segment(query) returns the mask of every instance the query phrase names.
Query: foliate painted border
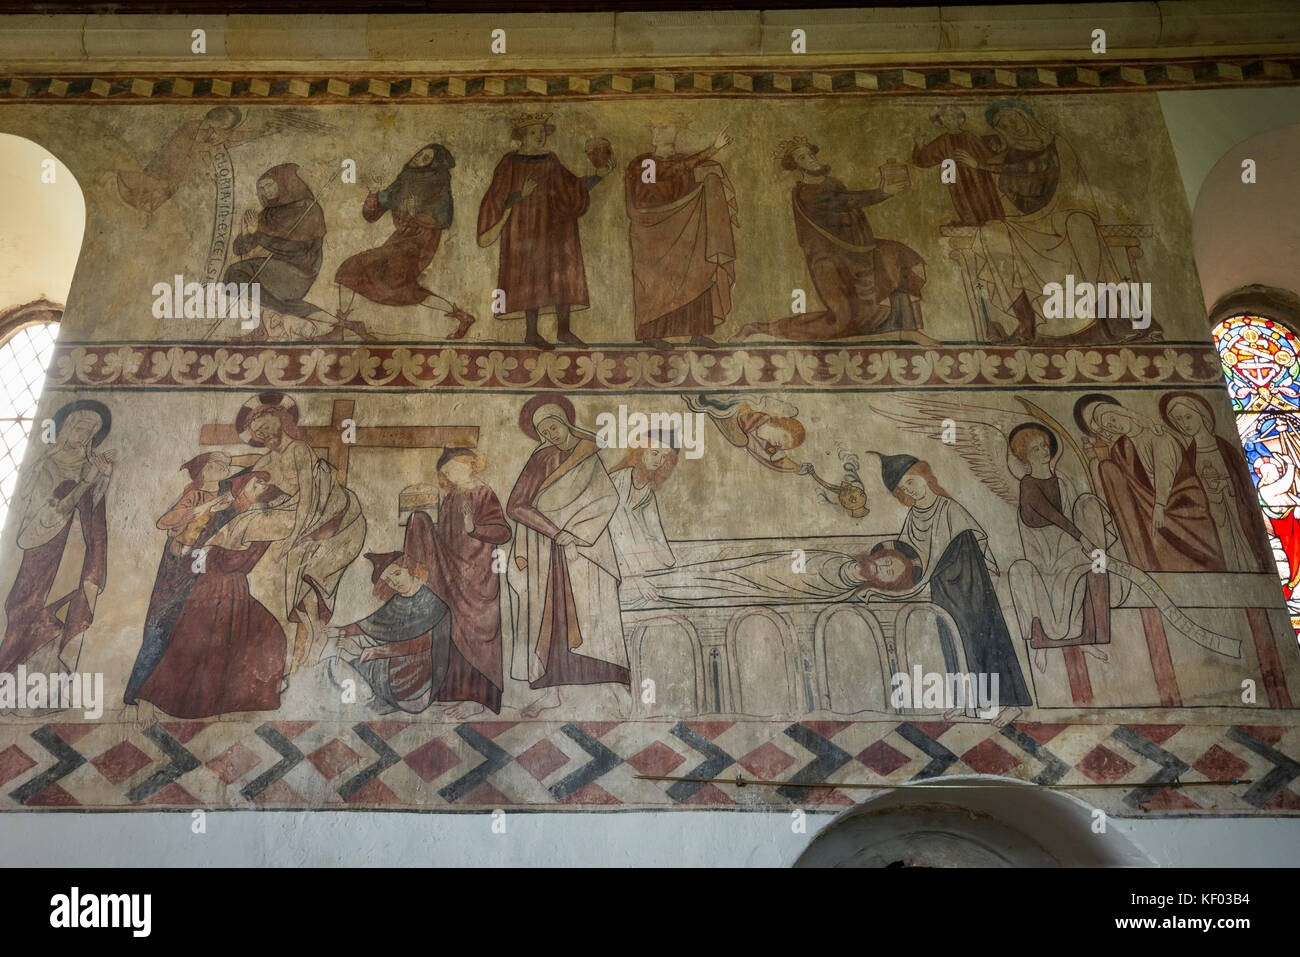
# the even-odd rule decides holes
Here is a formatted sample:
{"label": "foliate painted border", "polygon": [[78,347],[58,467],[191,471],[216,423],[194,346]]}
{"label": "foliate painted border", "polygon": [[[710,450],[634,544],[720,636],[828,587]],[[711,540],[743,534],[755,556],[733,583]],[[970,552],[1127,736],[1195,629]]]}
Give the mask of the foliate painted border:
{"label": "foliate painted border", "polygon": [[1157,90],[1284,85],[1300,79],[1300,56],[1258,56],[1163,60],[1156,58],[1033,64],[1017,62],[947,66],[904,64],[823,66],[814,68],[763,68],[454,72],[431,75],[298,73],[219,73],[174,75],[138,72],[33,74],[16,70],[0,78],[0,103],[205,102],[414,102],[503,99],[693,95],[775,96],[843,94],[888,95],[995,93],[1018,92]]}
{"label": "foliate painted border", "polygon": [[1140,345],[1089,349],[1033,349],[1024,347],[829,345],[825,346],[751,345],[717,349],[680,348],[671,352],[616,346],[544,352],[512,345],[298,345],[244,346],[225,344],[60,344],[50,368],[46,388],[154,388],[455,389],[529,393],[543,388],[588,391],[750,389],[862,389],[1110,386],[1222,386],[1218,357],[1209,346]]}
{"label": "foliate painted border", "polygon": [[[472,722],[453,725],[388,721],[163,722],[143,729],[115,723],[3,725],[4,747],[0,747],[0,810],[45,809],[215,808],[296,810],[346,808],[420,811],[697,808],[759,810],[826,805],[829,810],[859,802],[874,792],[844,788],[763,787],[639,780],[638,775],[808,783],[901,785],[947,775],[993,774],[1044,785],[1112,785],[1075,792],[1113,816],[1299,815],[1300,729],[1274,726],[1016,723],[998,731],[983,723],[894,719],[890,721],[808,721]],[[1231,782],[1222,786],[1169,788],[1206,781]]]}

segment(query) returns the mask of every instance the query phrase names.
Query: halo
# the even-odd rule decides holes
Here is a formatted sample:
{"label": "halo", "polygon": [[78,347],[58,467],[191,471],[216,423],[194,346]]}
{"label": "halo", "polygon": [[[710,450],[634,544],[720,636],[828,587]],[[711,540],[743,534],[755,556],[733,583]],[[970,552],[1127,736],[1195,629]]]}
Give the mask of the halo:
{"label": "halo", "polygon": [[1120,406],[1119,402],[1111,396],[1099,393],[1090,393],[1079,398],[1074,405],[1073,414],[1074,419],[1081,432],[1086,435],[1095,437],[1095,434],[1084,418],[1084,412],[1090,406],[1097,403],[1110,404]]}
{"label": "halo", "polygon": [[54,414],[55,434],[59,434],[66,419],[72,412],[84,410],[92,411],[100,417],[101,425],[99,429],[91,439],[91,448],[97,447],[108,434],[111,428],[111,414],[108,408],[102,403],[96,400],[82,399],[67,404],[62,407]]}
{"label": "halo", "polygon": [[1051,458],[1055,460],[1059,451],[1059,442],[1053,430],[1038,422],[1025,422],[1012,429],[1007,438],[1008,448],[1016,435],[1025,430],[1036,430],[1046,434],[1049,440],[1049,447]]}
{"label": "halo", "polygon": [[1208,414],[1211,422],[1217,425],[1217,418],[1214,413],[1213,407],[1205,397],[1189,391],[1173,391],[1163,395],[1159,402],[1159,412],[1162,420],[1179,431],[1169,418],[1168,407],[1176,398],[1183,398],[1191,400]]}
{"label": "halo", "polygon": [[912,573],[912,580],[910,584],[915,585],[922,575],[922,564],[919,554],[913,546],[906,541],[898,540],[885,540],[872,547],[868,553],[869,556],[886,549],[897,551],[907,557]]}
{"label": "halo", "polygon": [[532,417],[537,408],[546,404],[554,404],[560,406],[565,412],[571,425],[575,425],[575,413],[573,405],[568,398],[561,394],[553,393],[539,393],[530,398],[524,405],[520,413],[519,424],[521,430],[529,439],[540,442],[540,438],[532,421]]}
{"label": "halo", "polygon": [[261,443],[254,438],[250,431],[251,422],[256,415],[265,411],[279,410],[288,414],[295,426],[298,422],[299,410],[294,400],[284,393],[276,391],[270,391],[257,394],[246,401],[241,407],[236,417],[235,428],[241,441],[253,447],[261,447]]}

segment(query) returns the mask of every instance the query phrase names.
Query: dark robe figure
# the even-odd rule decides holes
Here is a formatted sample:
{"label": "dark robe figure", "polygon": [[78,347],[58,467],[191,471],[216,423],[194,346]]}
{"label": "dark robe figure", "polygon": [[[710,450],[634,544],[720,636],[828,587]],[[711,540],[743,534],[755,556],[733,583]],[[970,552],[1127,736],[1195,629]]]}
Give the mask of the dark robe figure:
{"label": "dark robe figure", "polygon": [[[493,552],[512,538],[500,503],[492,489],[483,483],[465,487],[439,481],[444,486],[436,525],[425,511],[413,512],[407,529],[404,552],[428,568],[428,585],[451,611],[451,642],[445,676],[433,699],[440,701],[474,701],[499,714],[503,688],[502,637],[500,607],[500,575],[493,570]],[[437,467],[441,481],[446,464],[475,458],[472,450],[452,448],[443,452]]]}
{"label": "dark robe figure", "polygon": [[107,576],[108,537],[105,500],[113,467],[113,452],[94,452],[111,428],[111,413],[102,403],[92,400],[79,400],[62,407],[54,416],[57,437],[54,445],[22,473],[11,509],[17,514],[17,546],[23,551],[18,573],[4,601],[6,628],[0,647],[0,672],[12,674],[19,664],[50,673],[75,671],[82,636],[93,621],[95,600],[104,588]]}
{"label": "dark robe figure", "polygon": [[[659,343],[670,337],[707,337],[730,314],[736,255],[733,231],[736,205],[735,194],[723,167],[712,159],[719,149],[716,145],[693,154],[648,152],[632,158],[626,169],[625,186],[633,276],[634,335],[637,340]],[[653,182],[644,182],[645,161],[654,163]]]}
{"label": "dark robe figure", "polygon": [[[1225,570],[1218,538],[1207,498],[1180,443],[1169,431],[1120,406],[1114,398],[1099,393],[1082,396],[1075,405],[1075,422],[1088,437],[1110,443],[1096,467],[1102,491],[1129,561],[1146,571],[1220,571]],[[1156,527],[1156,506],[1162,506],[1163,521]]]}
{"label": "dark robe figure", "polygon": [[[981,225],[987,221],[1004,219],[1003,205],[993,174],[988,170],[957,163],[954,170],[954,182],[947,184],[948,193],[956,214],[955,225]],[[922,168],[938,166],[958,152],[965,152],[982,163],[987,163],[996,157],[997,137],[981,137],[960,128],[950,128],[925,144],[916,144],[912,156],[912,164]]]}
{"label": "dark robe figure", "polygon": [[[1029,706],[1033,703],[989,573],[992,558],[987,549],[987,535],[971,515],[939,486],[928,465],[909,455],[882,455],[882,480],[886,488],[909,510],[898,539],[909,544],[920,557],[933,601],[951,615],[958,628],[967,673],[998,675],[998,707]],[[956,671],[954,656],[945,648],[946,663],[950,671]]]}
{"label": "dark robe figure", "polygon": [[227,479],[229,472],[229,457],[218,451],[198,455],[183,466],[192,479],[175,503],[157,522],[157,526],[168,533],[168,540],[163,549],[145,618],[144,635],[141,648],[126,685],[124,700],[129,705],[136,704],[136,692],[160,660],[170,638],[182,606],[196,579],[192,549],[200,546],[219,526],[224,515],[234,515],[227,507],[232,503],[230,481],[219,481],[217,490],[205,488],[205,472],[224,471]]}
{"label": "dark robe figure", "polygon": [[[800,181],[792,190],[792,207],[797,240],[805,256],[808,273],[826,310],[790,316],[769,322],[749,324],[741,331],[740,338],[760,333],[798,341],[834,340],[878,333],[920,330],[922,323],[919,301],[925,280],[925,260],[903,243],[876,238],[863,208],[885,201],[893,194],[884,189],[851,190],[829,173],[829,165],[807,169],[804,162],[816,164],[810,155],[807,161],[786,157],[785,168],[802,169],[805,176],[817,176],[817,181]],[[802,150],[815,154],[816,148],[807,144]]]}
{"label": "dark robe figure", "polygon": [[[420,304],[436,294],[419,283],[419,276],[431,263],[438,249],[443,232],[451,226],[453,219],[453,202],[450,171],[456,162],[445,146],[433,142],[420,149],[406,164],[393,182],[384,190],[369,193],[362,207],[362,216],[368,222],[377,222],[387,213],[391,213],[394,231],[381,246],[352,255],[339,266],[333,280],[342,287],[378,304],[404,306]],[[462,324],[449,338],[462,338],[474,318],[466,313],[456,309],[452,315]]]}
{"label": "dark robe figure", "polygon": [[344,658],[362,676],[374,695],[369,705],[380,713],[420,713],[428,708],[445,679],[451,642],[452,616],[446,604],[431,592],[424,580],[426,567],[401,552],[366,554],[372,565],[372,581],[377,595],[388,596],[381,607],[372,614],[341,629],[342,635],[352,640],[344,648]]}
{"label": "dark robe figure", "polygon": [[602,179],[599,173],[581,179],[568,170],[553,152],[542,150],[547,135],[554,130],[547,113],[513,118],[512,138],[522,143],[519,151],[507,153],[496,166],[492,180],[480,204],[477,225],[478,242],[483,248],[500,239],[500,253],[497,286],[505,295],[504,310],[495,312],[497,319],[526,318],[525,342],[543,349],[553,347],[537,333],[537,321],[542,312],[556,313],[559,340],[574,345],[583,344],[569,329],[570,312],[590,307],[579,230],[579,219],[589,208],[591,189]]}
{"label": "dark robe figure", "polygon": [[320,310],[303,299],[312,286],[321,268],[326,228],[323,213],[310,189],[297,173],[298,165],[290,163],[273,167],[260,177],[256,188],[262,207],[255,232],[237,235],[231,245],[236,255],[247,256],[259,247],[266,253],[235,261],[227,268],[223,281],[227,283],[260,283],[261,305],[289,315],[304,317]]}
{"label": "dark robe figure", "polygon": [[[278,710],[288,641],[275,616],[250,594],[247,577],[272,543],[258,542],[239,550],[207,545],[202,570],[194,574],[158,660],[151,667],[148,659],[154,652],[148,632],[130,682],[139,685],[129,694],[133,701],[146,700],[170,716],[198,719],[227,713]],[[282,494],[277,487],[267,484],[267,472],[243,472],[229,480],[234,502],[214,523],[219,528],[241,513]]]}

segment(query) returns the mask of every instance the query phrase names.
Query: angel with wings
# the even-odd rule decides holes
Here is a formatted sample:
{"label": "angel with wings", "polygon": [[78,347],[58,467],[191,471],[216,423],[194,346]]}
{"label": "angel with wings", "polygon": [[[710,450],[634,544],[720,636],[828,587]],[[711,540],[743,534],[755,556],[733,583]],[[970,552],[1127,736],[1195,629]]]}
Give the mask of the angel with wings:
{"label": "angel with wings", "polygon": [[[1203,646],[1232,657],[1233,640],[1211,633],[1187,619],[1145,573],[1110,552],[1119,550],[1112,516],[1102,499],[1091,490],[1091,476],[1082,453],[1068,433],[1046,411],[1018,396],[1024,412],[968,405],[957,407],[911,395],[875,412],[905,430],[942,441],[945,437],[981,481],[1015,510],[1024,556],[1012,563],[1007,573],[1017,620],[1040,673],[1046,671],[1048,649],[1078,646],[1102,662],[1110,660],[1100,646],[1110,643],[1110,610],[1127,598],[1131,583],[1164,613],[1171,627]],[[1090,486],[1083,489],[1060,468],[1068,446]]]}
{"label": "angel with wings", "polygon": [[755,461],[774,471],[795,472],[800,471],[800,464],[789,457],[788,453],[805,441],[805,429],[797,417],[798,408],[776,397],[742,394],[699,393],[682,397],[692,412],[707,414],[721,433],[732,445],[744,449]]}
{"label": "angel with wings", "polygon": [[332,125],[320,121],[309,111],[296,108],[279,108],[257,111],[255,121],[246,123],[247,115],[236,107],[223,105],[208,110],[202,118],[194,118],[180,125],[155,149],[140,170],[119,170],[116,175],[119,196],[127,205],[146,213],[146,227],[152,213],[170,199],[178,189],[202,163],[202,157],[215,151],[229,150],[260,137],[282,133],[321,133],[333,129]]}

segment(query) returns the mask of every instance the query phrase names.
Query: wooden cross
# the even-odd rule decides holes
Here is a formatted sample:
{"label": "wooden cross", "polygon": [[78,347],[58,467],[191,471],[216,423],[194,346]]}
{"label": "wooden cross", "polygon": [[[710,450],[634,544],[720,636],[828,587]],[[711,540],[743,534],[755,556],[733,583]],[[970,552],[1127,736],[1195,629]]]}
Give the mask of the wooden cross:
{"label": "wooden cross", "polygon": [[[476,448],[480,429],[476,426],[379,426],[355,428],[355,443],[343,442],[344,421],[353,417],[354,400],[334,399],[332,406],[331,422],[327,425],[309,426],[299,424],[298,429],[311,447],[318,452],[337,471],[340,482],[347,484],[350,450],[355,447],[376,448]],[[232,424],[210,423],[202,425],[200,439],[202,445],[232,445],[245,444]]]}

